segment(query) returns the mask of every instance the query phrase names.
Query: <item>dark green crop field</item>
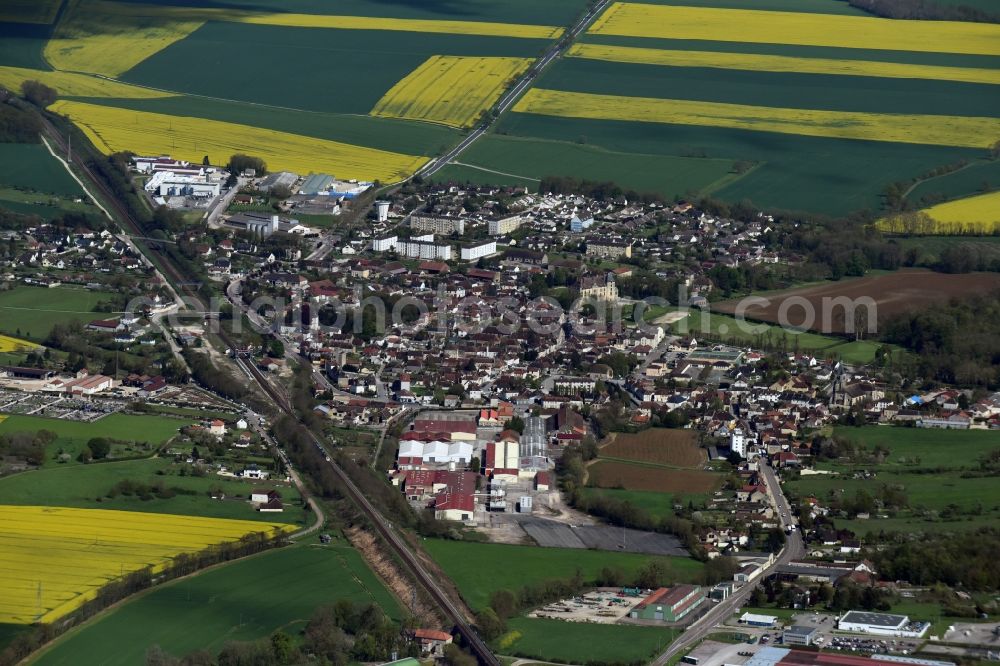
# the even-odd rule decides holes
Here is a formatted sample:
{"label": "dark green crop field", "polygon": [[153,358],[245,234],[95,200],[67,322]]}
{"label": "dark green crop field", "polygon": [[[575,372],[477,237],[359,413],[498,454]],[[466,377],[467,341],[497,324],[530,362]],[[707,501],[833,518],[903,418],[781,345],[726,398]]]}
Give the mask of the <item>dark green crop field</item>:
{"label": "dark green crop field", "polygon": [[[298,109],[366,115],[388,90],[433,55],[537,57],[550,42],[544,40],[390,31],[345,30],[268,26],[237,23],[208,23],[186,38],[157,53],[122,76],[125,81],[184,93]],[[253,45],[253,65],[231,67],[233,52],[242,49],[244,45]]]}
{"label": "dark green crop field", "polygon": [[128,666],[144,663],[147,650],[155,644],[178,657],[201,649],[216,653],[229,641],[247,641],[265,637],[279,629],[293,635],[301,629],[317,607],[334,604],[338,599],[349,599],[358,604],[376,603],[390,618],[399,619],[402,613],[394,599],[352,547],[336,542],[331,546],[295,546],[269,552],[225,565],[154,589],[117,607],[93,622],[72,631],[41,654],[33,663],[46,666]]}
{"label": "dark green crop field", "polygon": [[[641,192],[657,192],[672,196],[680,196],[705,189],[735,177],[732,161],[727,159],[707,159],[666,155],[652,155],[611,151],[602,147],[577,142],[528,139],[512,136],[489,135],[479,140],[459,158],[461,172],[457,176],[442,170],[436,180],[458,179],[464,175],[474,182],[497,183],[497,178],[519,176],[530,187],[546,176],[561,175],[591,180],[613,180],[621,186]],[[480,167],[478,174],[466,167]],[[494,175],[490,170],[502,172]]]}
{"label": "dark green crop field", "polygon": [[8,186],[32,190],[37,192],[71,196],[82,195],[82,189],[66,170],[64,166],[52,156],[42,144],[12,144],[0,143],[0,186]]}
{"label": "dark green crop field", "polygon": [[915,207],[922,207],[921,200],[927,198],[936,201],[946,199],[950,200],[983,193],[985,188],[995,189],[1000,187],[1000,160],[978,160],[970,163],[965,167],[957,171],[925,180],[917,184],[906,197]]}
{"label": "dark green crop field", "polygon": [[[752,160],[761,166],[710,194],[731,201],[749,199],[758,205],[793,210],[809,210],[833,214],[843,214],[863,208],[877,210],[885,183],[903,180],[960,158],[977,159],[984,151],[897,143],[881,143],[720,128],[549,117],[531,114],[515,113],[505,117],[500,124],[500,131],[513,135],[584,143],[617,152]],[[616,179],[616,170],[609,169],[604,179]]]}

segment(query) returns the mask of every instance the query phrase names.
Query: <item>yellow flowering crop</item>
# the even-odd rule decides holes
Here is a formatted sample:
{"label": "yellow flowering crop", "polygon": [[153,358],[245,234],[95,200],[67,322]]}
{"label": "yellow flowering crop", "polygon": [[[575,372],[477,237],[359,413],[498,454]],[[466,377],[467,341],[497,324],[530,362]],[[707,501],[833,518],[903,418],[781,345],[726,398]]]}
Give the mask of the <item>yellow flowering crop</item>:
{"label": "yellow flowering crop", "polygon": [[29,351],[38,347],[39,346],[28,341],[0,334],[0,353],[6,352],[23,351]]}
{"label": "yellow flowering crop", "polygon": [[57,90],[60,96],[69,97],[118,98],[146,99],[170,97],[176,94],[165,91],[160,91],[132,85],[93,75],[53,71],[44,71],[18,67],[0,66],[0,85],[12,90],[19,90],[22,82],[26,80],[37,80]]}
{"label": "yellow flowering crop", "polygon": [[4,0],[0,5],[0,22],[9,22],[39,24],[50,24],[55,20],[61,0]]}
{"label": "yellow flowering crop", "polygon": [[992,234],[1000,229],[1000,191],[989,193],[938,204],[921,211],[896,214],[879,220],[875,225],[879,230],[888,233],[922,235]]}
{"label": "yellow flowering crop", "polygon": [[432,56],[387,92],[372,110],[370,115],[428,121],[456,127],[468,127],[474,124],[485,110],[489,109],[499,98],[512,81],[530,66],[529,58]]}
{"label": "yellow flowering crop", "polygon": [[44,57],[54,69],[75,72],[95,73],[110,77],[117,77],[163,49],[186,37],[203,25],[206,18],[198,16],[194,9],[125,3],[116,3],[103,0],[70,0],[56,29],[44,49]]}
{"label": "yellow flowering crop", "polygon": [[714,51],[697,51],[628,47],[599,44],[577,43],[572,46],[568,53],[572,57],[619,62],[684,67],[699,67],[740,70],[881,77],[960,81],[969,83],[1000,84],[1000,70],[995,69],[940,66],[844,59],[813,58]]}
{"label": "yellow flowering crop", "polygon": [[851,112],[782,108],[684,100],[617,96],[538,89],[532,89],[514,106],[514,111],[554,116],[721,127],[813,136],[920,144],[984,148],[992,146],[1000,135],[1000,118]]}
{"label": "yellow flowering crop", "polygon": [[562,28],[537,25],[471,21],[412,19],[380,17],[315,15],[311,14],[277,13],[244,13],[230,20],[255,24],[296,27],[419,32],[464,35],[489,36],[517,38],[557,39],[564,33]]}
{"label": "yellow flowering crop", "polygon": [[261,12],[214,7],[174,6],[102,0],[72,0],[44,52],[49,63],[57,70],[96,73],[115,78],[163,49],[186,37],[209,21],[232,22],[292,27],[419,32],[521,38],[558,39],[563,33],[562,27],[470,21],[410,19]]}
{"label": "yellow flowering crop", "polygon": [[411,174],[426,161],[425,157],[413,156],[250,126],[194,117],[167,115],[64,100],[59,100],[50,108],[54,112],[65,115],[82,129],[95,146],[107,153],[127,150],[140,154],[165,154],[199,163],[206,154],[216,163],[223,163],[234,153],[246,153],[261,157],[272,171],[287,170],[300,173],[325,172],[344,179],[379,180],[386,183],[399,181]]}
{"label": "yellow flowering crop", "polygon": [[661,5],[626,2],[614,2],[590,28],[591,33],[637,37],[781,44],[971,54],[1000,55],[1000,25],[984,23],[910,20],[894,20],[861,16]]}
{"label": "yellow flowering crop", "polygon": [[50,622],[74,610],[95,595],[97,588],[114,579],[148,566],[161,571],[176,555],[198,551],[212,545],[238,540],[245,535],[256,532],[272,533],[295,530],[295,526],[248,521],[122,511],[24,506],[0,506],[0,617],[0,623],[26,624],[38,621]]}

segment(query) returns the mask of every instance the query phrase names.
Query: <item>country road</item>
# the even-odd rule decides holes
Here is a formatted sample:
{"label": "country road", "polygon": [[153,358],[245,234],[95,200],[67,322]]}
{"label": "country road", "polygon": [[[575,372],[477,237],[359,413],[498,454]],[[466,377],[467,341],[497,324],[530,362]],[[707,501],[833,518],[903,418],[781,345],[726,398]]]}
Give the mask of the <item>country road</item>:
{"label": "country road", "polygon": [[493,114],[488,115],[487,120],[448,153],[426,164],[417,174],[421,176],[432,176],[454,160],[486,133],[528,88],[547,66],[562,54],[567,47],[602,13],[611,0],[601,0],[568,31],[556,44],[543,54],[515,86],[506,92],[497,103]]}
{"label": "country road", "polygon": [[[795,530],[789,535],[785,546],[772,564],[759,575],[756,582],[745,585],[737,592],[714,607],[707,613],[696,621],[658,657],[651,663],[656,666],[664,666],[671,659],[695,644],[711,633],[716,625],[724,621],[745,603],[757,584],[778,566],[800,558],[805,554],[805,548],[799,531]],[[775,471],[768,465],[761,463],[760,470],[766,480],[769,496],[778,513],[782,529],[794,524],[789,503],[781,490]]]}

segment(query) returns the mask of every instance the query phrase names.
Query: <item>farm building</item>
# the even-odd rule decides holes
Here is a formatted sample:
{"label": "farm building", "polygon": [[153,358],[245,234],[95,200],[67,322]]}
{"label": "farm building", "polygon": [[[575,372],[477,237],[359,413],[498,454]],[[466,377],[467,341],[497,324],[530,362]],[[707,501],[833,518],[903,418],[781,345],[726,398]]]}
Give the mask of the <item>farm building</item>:
{"label": "farm building", "polygon": [[839,619],[837,626],[839,630],[888,636],[907,637],[922,637],[929,627],[929,623],[911,622],[907,615],[902,615],[856,611],[849,611]]}
{"label": "farm building", "polygon": [[453,643],[453,637],[448,633],[441,631],[429,629],[414,629],[412,635],[412,639],[419,643],[422,655],[427,656],[440,657],[444,656],[444,646]]}
{"label": "farm building", "polygon": [[682,619],[701,604],[706,598],[700,586],[688,585],[679,585],[672,588],[660,588],[652,593],[630,611],[629,616],[634,619],[676,622]]}

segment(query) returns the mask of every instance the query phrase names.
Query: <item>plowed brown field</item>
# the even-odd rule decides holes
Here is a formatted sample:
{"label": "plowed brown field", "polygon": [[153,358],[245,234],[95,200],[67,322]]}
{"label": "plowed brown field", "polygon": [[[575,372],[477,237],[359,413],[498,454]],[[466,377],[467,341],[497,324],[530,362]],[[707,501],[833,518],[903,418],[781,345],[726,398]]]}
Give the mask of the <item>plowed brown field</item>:
{"label": "plowed brown field", "polygon": [[600,457],[623,459],[682,467],[696,467],[704,463],[707,457],[705,451],[698,447],[696,433],[691,430],[654,428],[632,434],[617,434],[613,442],[601,448],[599,453]]}
{"label": "plowed brown field", "polygon": [[722,480],[720,475],[698,470],[678,470],[637,465],[612,461],[599,461],[588,467],[589,479],[597,486],[603,488],[624,488],[628,490],[637,490],[675,493],[704,493],[714,490]]}

